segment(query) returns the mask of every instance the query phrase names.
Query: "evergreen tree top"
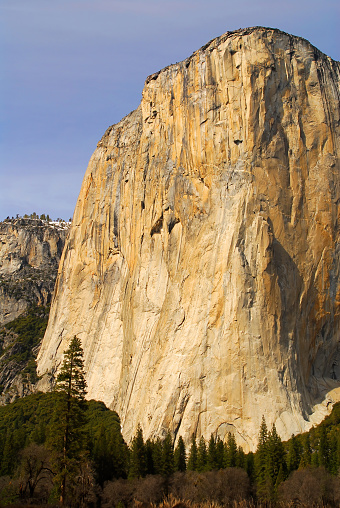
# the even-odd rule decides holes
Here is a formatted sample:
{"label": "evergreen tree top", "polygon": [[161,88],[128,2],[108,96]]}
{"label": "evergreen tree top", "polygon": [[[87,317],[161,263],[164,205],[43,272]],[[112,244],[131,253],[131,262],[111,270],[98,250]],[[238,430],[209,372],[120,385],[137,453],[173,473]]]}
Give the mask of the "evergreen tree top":
{"label": "evergreen tree top", "polygon": [[262,446],[266,445],[268,438],[268,430],[266,422],[264,416],[262,416],[262,419],[260,428],[258,444],[258,448]]}
{"label": "evergreen tree top", "polygon": [[84,368],[83,351],[80,340],[76,335],[70,342],[69,348],[64,353],[64,360],[61,368],[56,380],[56,386],[55,388],[57,392],[66,393],[80,401],[84,400],[87,392],[86,390],[87,386],[85,378]]}

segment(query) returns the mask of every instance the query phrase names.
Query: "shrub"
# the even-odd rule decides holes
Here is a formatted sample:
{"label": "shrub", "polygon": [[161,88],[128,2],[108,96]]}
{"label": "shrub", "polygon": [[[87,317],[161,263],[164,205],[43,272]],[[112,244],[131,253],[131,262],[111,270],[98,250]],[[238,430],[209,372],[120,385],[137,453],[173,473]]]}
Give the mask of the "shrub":
{"label": "shrub", "polygon": [[340,479],[333,477],[322,467],[317,468],[310,468],[294,471],[288,479],[279,486],[279,499],[283,502],[295,505],[313,507],[328,505],[335,506],[340,506]]}
{"label": "shrub", "polygon": [[202,473],[193,472],[181,473],[175,473],[172,478],[170,483],[169,492],[175,497],[183,500],[197,503],[201,503],[208,500],[220,503],[226,504],[249,498],[250,492],[249,478],[244,470],[237,468],[227,468],[227,469]]}

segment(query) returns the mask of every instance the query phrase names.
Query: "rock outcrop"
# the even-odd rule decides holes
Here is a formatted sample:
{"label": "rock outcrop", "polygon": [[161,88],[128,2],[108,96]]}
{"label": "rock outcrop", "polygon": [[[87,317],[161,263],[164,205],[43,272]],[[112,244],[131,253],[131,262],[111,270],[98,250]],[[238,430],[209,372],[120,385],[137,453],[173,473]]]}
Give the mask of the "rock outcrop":
{"label": "rock outcrop", "polygon": [[49,307],[41,306],[33,306],[28,308],[23,315],[0,328],[0,406],[14,401],[19,397],[23,397],[36,391],[38,379],[36,373],[36,364],[35,360],[47,325]]}
{"label": "rock outcrop", "polygon": [[0,325],[6,324],[19,316],[32,304],[45,305],[50,303],[53,292],[60,259],[70,224],[63,222],[49,222],[38,219],[19,218],[17,219],[8,219],[0,223]]}
{"label": "rock outcrop", "polygon": [[188,440],[193,432],[208,438],[212,432],[223,437],[231,430],[246,450],[255,446],[262,414],[270,426],[274,421],[282,438],[303,431],[323,416],[327,404],[336,397],[340,384],[339,322],[340,300],[339,274],[340,132],[340,66],[305,40],[273,29],[257,27],[228,33],[210,42],[186,60],[147,77],[140,107],[105,132],[90,161],[79,196],[70,233],[62,257],[48,326],[38,358],[38,373],[55,372],[74,333],[82,339],[90,398],[100,399],[120,414],[124,438],[131,439],[140,421],[146,437],[160,435],[168,429]]}
{"label": "rock outcrop", "polygon": [[61,222],[48,222],[40,219],[19,218],[8,219],[0,223],[0,405],[5,404],[35,391],[37,381],[34,358],[36,357],[46,326],[49,305],[52,297],[60,259],[69,227],[69,223]]}

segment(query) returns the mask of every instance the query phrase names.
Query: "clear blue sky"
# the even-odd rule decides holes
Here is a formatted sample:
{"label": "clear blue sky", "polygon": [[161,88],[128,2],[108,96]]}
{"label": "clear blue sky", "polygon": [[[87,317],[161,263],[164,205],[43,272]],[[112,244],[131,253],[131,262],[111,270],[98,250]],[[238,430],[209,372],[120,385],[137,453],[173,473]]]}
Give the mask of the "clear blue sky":
{"label": "clear blue sky", "polygon": [[183,59],[210,40],[230,30],[257,25],[274,27],[305,38],[334,59],[340,60],[340,0],[281,0],[204,0],[2,0],[0,8],[0,219],[20,213],[48,213],[53,217],[69,218],[72,214],[89,158],[106,128],[138,106],[145,78],[165,66]]}

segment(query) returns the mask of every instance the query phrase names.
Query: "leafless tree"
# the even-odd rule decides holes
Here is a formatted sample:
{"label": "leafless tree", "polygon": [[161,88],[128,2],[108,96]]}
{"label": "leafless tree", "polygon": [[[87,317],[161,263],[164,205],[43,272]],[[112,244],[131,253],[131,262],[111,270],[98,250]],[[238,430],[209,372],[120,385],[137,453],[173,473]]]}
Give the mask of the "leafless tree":
{"label": "leafless tree", "polygon": [[43,446],[33,443],[20,452],[20,462],[17,474],[19,482],[19,496],[23,499],[32,499],[36,496],[43,497],[47,497],[52,485],[53,472],[50,465],[50,455],[48,450]]}
{"label": "leafless tree", "polygon": [[309,468],[294,471],[288,479],[280,485],[279,492],[279,497],[282,502],[300,506],[316,507],[323,506],[340,506],[340,482],[339,478],[331,476],[322,466],[318,468]]}

